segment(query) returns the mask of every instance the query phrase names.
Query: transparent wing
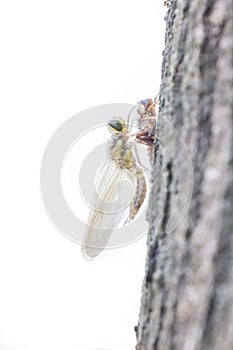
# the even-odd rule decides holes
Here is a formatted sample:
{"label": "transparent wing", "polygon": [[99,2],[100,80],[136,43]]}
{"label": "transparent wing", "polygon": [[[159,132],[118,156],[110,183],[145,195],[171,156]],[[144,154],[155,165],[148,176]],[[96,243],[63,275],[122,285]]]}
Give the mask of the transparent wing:
{"label": "transparent wing", "polygon": [[129,214],[129,206],[135,190],[135,180],[133,175],[126,169],[118,169],[113,161],[108,161],[101,170],[96,182],[96,189],[92,201],[92,207],[89,216],[82,247],[82,253],[87,258],[93,258],[99,254],[103,250],[107,243],[112,232],[122,221],[127,221]]}

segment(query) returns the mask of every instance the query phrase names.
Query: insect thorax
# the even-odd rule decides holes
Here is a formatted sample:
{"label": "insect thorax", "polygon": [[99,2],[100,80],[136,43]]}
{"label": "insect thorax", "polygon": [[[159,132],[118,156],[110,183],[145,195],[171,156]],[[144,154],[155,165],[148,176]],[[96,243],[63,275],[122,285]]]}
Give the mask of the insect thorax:
{"label": "insect thorax", "polygon": [[109,153],[110,159],[114,161],[117,167],[122,168],[130,169],[133,165],[135,162],[131,149],[133,144],[124,137],[120,135],[119,136],[115,136],[111,138],[110,142]]}

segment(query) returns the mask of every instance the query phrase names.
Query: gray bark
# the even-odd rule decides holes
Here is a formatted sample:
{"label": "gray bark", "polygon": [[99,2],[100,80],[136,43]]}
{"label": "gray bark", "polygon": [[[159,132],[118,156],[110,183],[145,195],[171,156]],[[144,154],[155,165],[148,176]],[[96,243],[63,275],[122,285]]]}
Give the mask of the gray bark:
{"label": "gray bark", "polygon": [[[233,185],[232,181],[233,119],[233,91],[232,87],[233,75],[233,19],[232,0],[170,0],[166,21],[166,32],[160,96],[159,129],[159,141],[156,146],[155,162],[152,173],[152,185],[148,213],[149,229],[146,268],[142,291],[141,307],[137,335],[137,350],[200,350],[233,350]],[[174,127],[170,126],[166,120],[172,123]]]}

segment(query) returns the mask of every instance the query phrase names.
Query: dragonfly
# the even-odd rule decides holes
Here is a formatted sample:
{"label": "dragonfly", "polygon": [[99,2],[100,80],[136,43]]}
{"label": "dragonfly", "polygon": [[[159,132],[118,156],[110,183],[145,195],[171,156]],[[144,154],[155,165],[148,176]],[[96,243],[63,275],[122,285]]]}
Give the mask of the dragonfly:
{"label": "dragonfly", "polygon": [[136,146],[137,142],[147,145],[151,150],[152,142],[155,138],[155,133],[153,129],[155,125],[153,118],[155,119],[154,105],[154,101],[149,99],[140,101],[137,105],[137,131],[132,133],[132,124],[129,123],[130,113],[127,122],[121,117],[115,117],[107,122],[107,127],[111,135],[107,149],[108,155],[108,159],[97,179],[96,184],[96,189],[92,199],[91,208],[81,249],[83,256],[89,260],[95,258],[105,248],[113,230],[123,221],[124,224],[132,222],[137,215],[145,199],[147,191],[147,186],[144,169],[141,165]]}

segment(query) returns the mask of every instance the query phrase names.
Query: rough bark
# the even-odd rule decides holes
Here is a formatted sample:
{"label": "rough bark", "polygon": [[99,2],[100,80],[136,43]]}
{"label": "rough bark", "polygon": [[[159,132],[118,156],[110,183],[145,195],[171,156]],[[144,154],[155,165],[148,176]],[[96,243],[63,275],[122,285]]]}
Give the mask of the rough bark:
{"label": "rough bark", "polygon": [[[142,293],[141,307],[137,335],[137,350],[208,350],[233,350],[233,185],[232,181],[233,127],[233,57],[233,19],[232,0],[170,0],[166,21],[166,32],[160,96],[159,131],[160,142],[157,142],[155,160],[152,175],[152,185],[148,213],[149,228],[147,261]],[[180,134],[190,154],[192,166],[188,160],[181,141],[175,130]],[[175,128],[168,127],[164,118],[171,122]],[[193,185],[192,197],[189,205],[189,192]],[[183,218],[185,205],[188,210]]]}

